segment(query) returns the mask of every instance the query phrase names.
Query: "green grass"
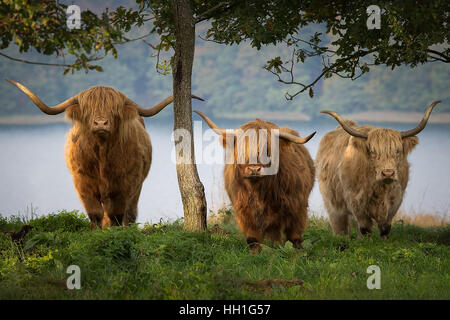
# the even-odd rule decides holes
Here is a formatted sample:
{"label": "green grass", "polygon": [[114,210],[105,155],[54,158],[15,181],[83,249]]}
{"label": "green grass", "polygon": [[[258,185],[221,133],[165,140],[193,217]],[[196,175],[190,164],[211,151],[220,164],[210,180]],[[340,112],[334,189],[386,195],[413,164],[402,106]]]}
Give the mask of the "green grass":
{"label": "green grass", "polygon": [[[243,237],[236,228],[230,212],[226,211],[221,227],[230,233],[224,235],[210,232],[198,233],[184,232],[181,220],[168,224],[146,225],[135,225],[128,227],[115,227],[105,230],[89,231],[89,222],[82,213],[65,212],[24,221],[34,228],[21,241],[15,243],[5,231],[20,230],[24,218],[0,218],[0,299],[450,299],[450,226],[426,228],[400,224],[395,224],[388,240],[381,240],[377,234],[361,240],[333,236],[326,220],[319,218],[313,218],[304,236],[305,240],[301,250],[294,249],[289,242],[284,246],[265,244],[260,255],[250,255]],[[81,290],[70,290],[66,289],[67,269],[68,265],[78,265],[81,270]],[[381,290],[367,290],[366,282],[369,275],[366,271],[369,265],[378,265],[381,270]]]}

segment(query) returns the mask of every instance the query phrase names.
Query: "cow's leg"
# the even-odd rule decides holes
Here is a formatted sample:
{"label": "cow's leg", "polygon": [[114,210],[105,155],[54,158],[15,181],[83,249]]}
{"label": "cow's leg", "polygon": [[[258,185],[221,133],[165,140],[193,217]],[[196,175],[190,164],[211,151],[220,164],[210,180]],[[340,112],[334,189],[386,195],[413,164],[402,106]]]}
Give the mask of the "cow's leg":
{"label": "cow's leg", "polygon": [[263,233],[256,227],[252,225],[246,225],[243,231],[247,244],[249,245],[250,251],[253,254],[259,253],[261,251],[261,247],[260,245],[263,241]]}
{"label": "cow's leg", "polygon": [[343,208],[338,208],[333,205],[328,199],[324,198],[324,204],[328,214],[330,221],[331,226],[334,234],[344,236],[350,234],[349,213]]}
{"label": "cow's leg", "polygon": [[386,223],[384,224],[378,225],[380,233],[380,237],[386,239],[388,236],[390,232],[391,228],[391,224],[390,223]]}
{"label": "cow's leg", "polygon": [[400,195],[391,200],[387,209],[387,216],[385,221],[378,221],[378,226],[380,234],[380,238],[381,237],[385,239],[387,238],[391,230],[392,221],[398,210],[402,202],[403,196],[403,191]]}
{"label": "cow's leg", "polygon": [[300,249],[303,241],[303,235],[304,231],[303,227],[297,226],[290,226],[290,227],[286,229],[286,239],[292,243],[294,247]]}
{"label": "cow's leg", "polygon": [[80,195],[81,202],[82,202],[88,216],[90,220],[91,226],[91,230],[94,230],[102,227],[102,222],[104,214],[103,209],[103,208],[100,202],[97,198],[93,196],[89,197],[85,195]]}
{"label": "cow's leg", "polygon": [[244,212],[244,210],[237,210],[236,215],[236,219],[238,223],[240,229],[244,236],[252,254],[259,253],[261,250],[260,244],[263,240],[263,234],[261,230],[255,225],[252,219],[252,216],[250,212]]}
{"label": "cow's leg", "polygon": [[265,236],[270,240],[272,244],[275,244],[277,242],[281,243],[281,227],[278,225],[271,225],[271,226],[267,228],[264,232],[264,236]]}
{"label": "cow's leg", "polygon": [[286,235],[286,239],[291,242],[295,248],[300,248],[303,241],[303,234],[306,228],[307,222],[307,208],[302,208],[300,212],[294,217],[288,221],[285,231]]}
{"label": "cow's leg", "polygon": [[[118,226],[122,225],[124,216],[126,209],[126,201],[123,196],[118,195],[116,196],[107,198],[102,200],[103,206],[106,214],[109,219],[109,224],[113,226]],[[103,221],[106,222],[106,220]]]}
{"label": "cow's leg", "polygon": [[137,202],[134,206],[134,204],[132,205],[128,208],[127,209],[123,218],[122,223],[123,226],[127,226],[131,223],[135,223],[136,221],[138,208],[137,207]]}
{"label": "cow's leg", "polygon": [[137,219],[138,207],[138,201],[140,196],[142,185],[141,185],[135,195],[134,195],[129,203],[128,208],[127,208],[122,222],[125,227],[131,223],[135,223],[136,219]]}
{"label": "cow's leg", "polygon": [[339,212],[336,211],[332,212],[328,212],[333,232],[336,235],[340,235],[342,236],[349,235],[350,228],[349,219],[349,214],[346,212]]}
{"label": "cow's leg", "polygon": [[263,238],[262,235],[255,233],[247,233],[243,235],[245,235],[247,244],[248,244],[250,249],[250,253],[255,254],[261,252],[261,248],[260,243],[262,243]]}
{"label": "cow's leg", "polygon": [[361,214],[356,214],[354,215],[356,219],[358,228],[357,227],[358,237],[360,239],[366,235],[370,236],[372,232],[372,224],[373,224],[372,220],[368,215],[367,213],[359,213]]}
{"label": "cow's leg", "polygon": [[96,187],[96,181],[86,176],[78,174],[74,174],[73,179],[75,188],[78,194],[79,198],[83,205],[90,220],[91,224],[91,230],[102,227],[102,220],[104,215],[104,211],[102,205],[100,201],[99,193]]}

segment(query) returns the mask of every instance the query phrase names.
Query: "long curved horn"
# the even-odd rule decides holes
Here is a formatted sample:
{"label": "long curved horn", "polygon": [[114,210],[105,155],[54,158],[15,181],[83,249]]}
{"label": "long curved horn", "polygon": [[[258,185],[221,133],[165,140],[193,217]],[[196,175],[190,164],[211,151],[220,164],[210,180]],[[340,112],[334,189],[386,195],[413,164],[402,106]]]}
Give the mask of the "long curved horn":
{"label": "long curved horn", "polygon": [[346,132],[353,136],[366,139],[368,138],[368,135],[355,129],[350,126],[336,113],[332,111],[324,110],[326,111],[320,111],[320,113],[325,113],[330,115],[335,118]]}
{"label": "long curved horn", "polygon": [[[173,102],[174,98],[173,96],[169,96],[161,102],[150,108],[144,108],[140,106],[136,103],[130,99],[128,97],[125,104],[132,106],[137,109],[139,115],[145,117],[149,117],[153,116],[157,114],[168,105]],[[199,100],[204,101],[204,99],[194,95],[191,96],[191,97]]]}
{"label": "long curved horn", "polygon": [[427,109],[423,118],[417,127],[413,129],[406,131],[402,131],[401,133],[401,137],[404,138],[411,137],[409,136],[414,136],[421,132],[425,127],[432,111],[435,105],[441,102],[440,100],[432,102]]}
{"label": "long curved horn", "polygon": [[49,107],[43,102],[32,92],[27,88],[21,84],[12,80],[8,79],[4,79],[7,81],[11,83],[17,87],[27,95],[34,103],[40,110],[49,115],[56,115],[61,113],[65,111],[69,106],[78,104],[77,98],[76,97],[72,97],[61,103],[55,106],[51,107]]}
{"label": "long curved horn", "polygon": [[288,132],[279,131],[279,136],[284,139],[288,140],[294,143],[301,144],[303,144],[309,141],[317,132],[318,131],[315,131],[311,134],[305,138],[300,137],[287,133]]}
{"label": "long curved horn", "polygon": [[221,128],[214,123],[211,119],[201,112],[197,110],[194,110],[194,112],[201,116],[205,121],[211,129],[213,129],[216,133],[220,135],[227,134],[234,134],[234,130],[228,129],[229,130],[223,129]]}

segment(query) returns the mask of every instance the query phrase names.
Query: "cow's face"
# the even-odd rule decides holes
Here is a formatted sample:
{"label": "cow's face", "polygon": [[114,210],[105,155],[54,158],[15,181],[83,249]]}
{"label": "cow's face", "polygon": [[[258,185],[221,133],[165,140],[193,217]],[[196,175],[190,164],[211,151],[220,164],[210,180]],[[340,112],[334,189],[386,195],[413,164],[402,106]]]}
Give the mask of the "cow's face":
{"label": "cow's face", "polygon": [[[230,147],[234,147],[234,153],[233,162],[240,176],[251,181],[257,181],[267,176],[267,169],[271,167],[272,158],[271,157],[272,153],[280,151],[278,149],[272,150],[270,130],[260,128],[242,129],[235,130],[239,133],[228,137],[228,143],[233,143]],[[227,151],[227,139],[226,135],[221,135],[220,139],[223,146]],[[267,132],[262,134],[260,130]]]}
{"label": "cow's face", "polygon": [[[258,120],[249,123],[235,130],[232,136],[222,134],[220,138],[222,145],[226,150],[227,158],[229,153],[234,153],[232,160],[235,167],[238,172],[240,177],[255,182],[269,176],[275,176],[279,169],[281,156],[290,149],[293,144],[293,140],[301,142],[306,141],[299,137],[297,132],[288,128],[280,128],[268,122]],[[226,144],[231,142],[231,146]]]}
{"label": "cow's face", "polygon": [[79,104],[73,107],[69,107],[66,113],[69,118],[77,122],[85,131],[89,132],[101,141],[107,140],[113,135],[131,119],[138,117],[138,114],[135,108],[125,105],[125,101],[126,97],[120,92],[109,87],[96,86],[82,92],[77,97]]}
{"label": "cow's face", "polygon": [[357,138],[353,138],[366,155],[377,181],[389,184],[399,179],[400,167],[404,165],[407,158],[407,156],[418,143],[418,138],[414,136],[406,138],[402,138],[400,132],[392,129],[375,128],[368,133],[367,139]]}

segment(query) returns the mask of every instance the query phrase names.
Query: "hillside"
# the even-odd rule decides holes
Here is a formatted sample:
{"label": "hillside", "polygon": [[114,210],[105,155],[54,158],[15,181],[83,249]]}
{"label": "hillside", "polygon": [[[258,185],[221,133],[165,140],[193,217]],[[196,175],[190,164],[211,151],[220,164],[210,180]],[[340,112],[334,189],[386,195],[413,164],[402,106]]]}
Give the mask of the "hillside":
{"label": "hillside", "polygon": [[[206,103],[195,102],[194,105],[216,116],[227,117],[234,117],[241,114],[275,114],[279,117],[289,118],[296,114],[301,118],[309,119],[319,116],[319,110],[329,109],[348,114],[388,111],[397,112],[414,112],[423,113],[426,107],[434,100],[444,100],[434,111],[450,113],[450,66],[437,62],[419,66],[414,69],[403,67],[391,70],[382,66],[372,67],[369,73],[354,81],[340,78],[336,76],[318,83],[314,89],[315,95],[312,99],[306,94],[299,96],[292,101],[286,101],[284,94],[290,88],[278,82],[274,76],[262,68],[267,61],[276,56],[281,56],[285,60],[290,57],[291,49],[283,45],[263,47],[259,52],[245,43],[239,46],[227,46],[202,40],[197,37],[193,79],[193,93],[206,98]],[[93,85],[110,85],[122,91],[138,103],[144,105],[154,104],[171,94],[172,77],[159,74],[155,71],[156,58],[151,56],[156,53],[142,41],[136,41],[119,47],[119,59],[108,57],[99,63],[103,67],[104,72],[75,73],[64,76],[62,68],[23,64],[0,57],[0,72],[3,78],[7,77],[23,83],[38,95],[49,105],[55,104]],[[32,104],[27,97],[5,81],[0,81],[0,117],[36,115],[40,113]],[[320,60],[312,60],[307,63],[297,65],[296,76],[303,80],[312,79],[320,73]],[[19,54],[14,46],[1,52],[12,56],[28,59],[32,61],[53,62],[63,60],[34,53]],[[80,1],[82,9],[88,7],[97,12],[103,11],[101,5],[86,1]],[[144,35],[150,26],[129,33],[132,38]],[[134,2],[114,1],[109,0],[103,6],[126,5]],[[307,34],[323,30],[322,26],[315,26],[301,31]],[[197,35],[205,35],[206,24],[197,26]],[[160,116],[168,116],[171,111],[169,107]],[[148,38],[148,42],[157,44],[157,38]],[[162,60],[170,58],[170,52],[162,56]],[[64,58],[69,62],[70,54]]]}

